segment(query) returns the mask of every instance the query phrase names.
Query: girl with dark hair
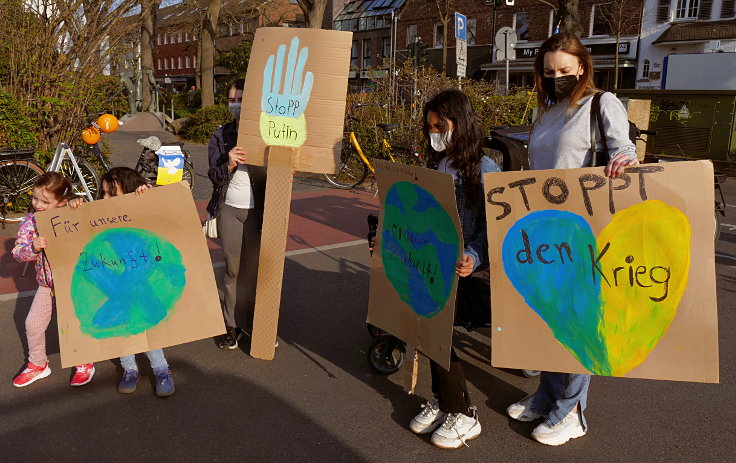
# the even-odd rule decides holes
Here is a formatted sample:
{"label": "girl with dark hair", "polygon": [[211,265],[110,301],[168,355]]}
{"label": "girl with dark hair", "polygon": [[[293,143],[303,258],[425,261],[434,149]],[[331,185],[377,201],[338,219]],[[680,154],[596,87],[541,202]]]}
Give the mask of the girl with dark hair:
{"label": "girl with dark hair", "polygon": [[243,329],[249,330],[252,326],[258,266],[266,177],[265,167],[248,165],[244,150],[236,145],[244,85],[244,79],[238,79],[230,85],[227,91],[229,109],[234,119],[218,128],[211,138],[208,147],[209,170],[208,175],[213,185],[212,197],[206,209],[211,217],[217,217],[218,236],[221,240],[225,258],[224,298],[222,308],[227,332],[216,341],[220,349],[236,349]]}
{"label": "girl with dark hair", "polygon": [[[594,151],[603,150],[602,135],[607,141],[609,160],[605,168],[606,176],[617,177],[626,167],[638,164],[634,145],[628,137],[629,126],[626,111],[621,102],[611,93],[603,93],[600,97],[600,109],[603,124],[593,131],[591,124],[592,97],[599,92],[592,83],[593,69],[590,54],[575,35],[560,32],[543,42],[535,61],[535,80],[538,93],[539,115],[533,125],[529,145],[529,156],[532,169],[556,169],[590,167],[594,165]],[[561,445],[574,438],[587,434],[587,426],[583,413],[586,407],[590,375],[542,372],[539,387],[535,393],[508,407],[507,411],[510,417],[525,422],[545,418],[532,432],[533,439],[548,445]]]}
{"label": "girl with dark hair", "polygon": [[[39,235],[36,225],[35,212],[43,212],[66,206],[72,191],[71,182],[56,172],[47,172],[37,178],[33,186],[32,206],[34,211],[30,213],[22,220],[12,252],[13,257],[20,262],[35,262],[36,279],[39,286],[25,321],[26,335],[28,346],[28,365],[13,381],[14,387],[25,387],[38,380],[49,376],[51,372],[46,352],[46,333],[55,303],[53,292],[53,280],[50,266],[43,250],[48,246],[47,240]],[[90,382],[95,372],[94,365],[90,363],[77,366],[71,384],[73,386],[81,386]]]}
{"label": "girl with dark hair", "polygon": [[[131,193],[140,194],[151,188],[140,173],[128,167],[115,167],[106,172],[101,178],[100,200]],[[168,397],[174,394],[175,388],[172,374],[162,348],[144,352],[150,363],[155,379],[155,389],[157,397]],[[122,394],[130,394],[136,391],[140,376],[138,366],[134,355],[127,355],[120,358],[120,362],[123,369],[123,374],[117,386],[118,392]],[[70,207],[76,209],[84,203],[84,198],[77,198],[69,202]]]}
{"label": "girl with dark hair", "polygon": [[[457,317],[467,326],[480,326],[490,321],[490,297],[485,210],[483,200],[483,174],[500,171],[499,167],[482,152],[483,136],[474,110],[468,97],[458,90],[446,90],[438,94],[425,104],[423,132],[427,141],[428,166],[450,174],[454,177],[456,198],[465,247],[463,255],[456,265],[456,272],[460,277],[458,293]],[[481,428],[475,407],[471,404],[460,360],[453,347],[451,351],[451,363],[449,371],[430,360],[433,398],[424,405],[422,411],[410,422],[410,429],[417,434],[433,433],[431,439],[433,444],[442,448],[457,448],[480,434]],[[472,299],[459,297],[470,292],[482,293],[481,297]],[[480,300],[479,304],[462,302]]]}

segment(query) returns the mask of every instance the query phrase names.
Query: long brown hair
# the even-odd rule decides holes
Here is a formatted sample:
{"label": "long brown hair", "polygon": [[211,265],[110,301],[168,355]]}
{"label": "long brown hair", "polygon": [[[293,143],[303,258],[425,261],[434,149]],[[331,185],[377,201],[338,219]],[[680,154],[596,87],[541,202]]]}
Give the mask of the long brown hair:
{"label": "long brown hair", "polygon": [[568,104],[570,111],[579,107],[578,100],[596,91],[593,79],[593,65],[590,53],[575,35],[565,32],[561,32],[550,37],[542,44],[534,62],[535,82],[537,93],[537,98],[540,114],[557,103],[555,95],[548,95],[542,84],[544,76],[544,58],[547,52],[561,51],[577,57],[583,68],[583,73],[579,77],[578,83],[570,95]]}
{"label": "long brown hair", "polygon": [[[113,193],[117,193],[117,186],[119,186],[123,194],[133,193],[138,187],[146,184],[145,178],[138,172],[133,169],[126,167],[114,167],[104,174],[101,179],[101,184],[106,183],[111,188]],[[101,188],[99,194],[99,198],[102,199],[105,193]],[[110,195],[115,197],[115,194]]]}
{"label": "long brown hair", "polygon": [[431,147],[427,118],[429,111],[436,113],[442,121],[450,120],[455,124],[451,140],[444,154],[452,161],[452,167],[456,169],[461,176],[466,195],[466,204],[471,208],[482,206],[482,199],[483,193],[480,179],[482,151],[484,139],[476,113],[467,95],[458,90],[452,89],[440,92],[425,104],[423,112],[423,132],[427,145],[426,149],[428,154],[427,167],[436,168],[443,156]]}
{"label": "long brown hair", "polygon": [[36,179],[33,186],[35,188],[41,188],[46,190],[53,194],[57,201],[68,200],[72,195],[72,186],[69,180],[58,173],[53,171],[51,171],[43,174]]}

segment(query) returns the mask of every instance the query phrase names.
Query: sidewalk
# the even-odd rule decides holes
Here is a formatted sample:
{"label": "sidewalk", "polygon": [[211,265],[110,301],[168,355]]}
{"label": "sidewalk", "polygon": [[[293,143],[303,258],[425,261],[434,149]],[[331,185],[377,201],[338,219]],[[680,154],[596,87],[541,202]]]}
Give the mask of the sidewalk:
{"label": "sidewalk", "polygon": [[[287,245],[287,252],[293,254],[303,250],[343,244],[353,244],[357,241],[364,240],[367,233],[366,215],[378,211],[378,199],[371,193],[355,190],[318,189],[318,190],[295,192],[292,198]],[[24,265],[15,261],[11,254],[18,226],[10,224],[0,236],[0,245],[4,251],[0,259],[0,297],[6,299],[14,297],[31,295],[37,286],[32,264],[25,278],[21,276]],[[222,265],[224,259],[219,240],[207,239],[212,262],[215,267]],[[195,201],[202,221],[206,218],[205,208],[208,201]]]}

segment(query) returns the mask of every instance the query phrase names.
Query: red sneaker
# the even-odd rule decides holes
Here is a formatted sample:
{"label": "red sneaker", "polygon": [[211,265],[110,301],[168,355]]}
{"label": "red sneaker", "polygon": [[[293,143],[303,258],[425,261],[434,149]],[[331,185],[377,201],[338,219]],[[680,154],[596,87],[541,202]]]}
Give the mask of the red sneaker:
{"label": "red sneaker", "polygon": [[28,361],[27,367],[13,380],[13,385],[16,387],[23,387],[28,385],[51,374],[51,370],[47,361],[44,366],[38,366]]}
{"label": "red sneaker", "polygon": [[71,386],[81,386],[86,384],[90,382],[95,372],[95,368],[93,364],[89,363],[76,366],[76,371],[71,381]]}

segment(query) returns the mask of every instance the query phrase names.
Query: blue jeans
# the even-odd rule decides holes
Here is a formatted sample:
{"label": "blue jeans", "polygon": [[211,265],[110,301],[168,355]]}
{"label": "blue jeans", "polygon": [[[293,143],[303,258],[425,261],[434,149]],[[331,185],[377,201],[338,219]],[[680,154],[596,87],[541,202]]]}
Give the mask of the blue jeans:
{"label": "blue jeans", "polygon": [[587,431],[587,425],[583,413],[587,404],[587,395],[591,376],[584,374],[575,374],[548,372],[541,372],[540,384],[534,396],[532,410],[546,416],[546,425],[555,426],[580,403],[580,418],[583,426]]}
{"label": "blue jeans", "polygon": [[[156,349],[145,353],[149,360],[154,374],[157,374],[169,368],[169,366],[166,360],[162,349]],[[120,358],[121,365],[125,371],[134,370],[138,370],[137,364],[135,359],[135,355],[128,355]]]}

